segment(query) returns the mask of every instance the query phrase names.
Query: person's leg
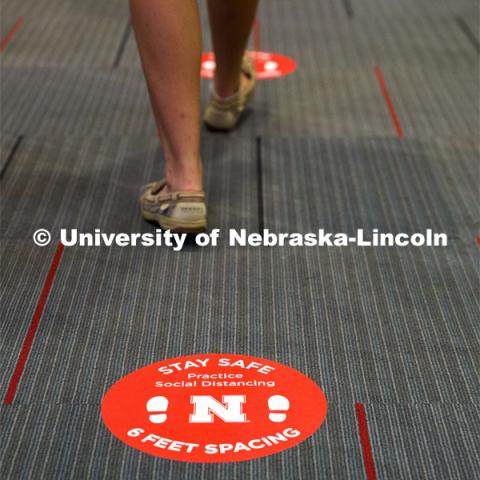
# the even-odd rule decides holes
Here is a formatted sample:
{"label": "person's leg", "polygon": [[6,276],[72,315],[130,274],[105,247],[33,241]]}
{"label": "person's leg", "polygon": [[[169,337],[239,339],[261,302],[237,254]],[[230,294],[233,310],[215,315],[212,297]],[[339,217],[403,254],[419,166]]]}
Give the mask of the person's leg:
{"label": "person's leg", "polygon": [[238,91],[242,82],[248,82],[248,79],[240,74],[241,65],[256,11],[258,0],[208,0],[208,7],[212,37],[216,60],[216,67],[214,84],[216,93],[222,97],[229,97]]}
{"label": "person's leg", "polygon": [[169,191],[188,190],[195,191],[202,190],[202,166],[199,149],[200,139],[200,101],[199,97],[200,85],[199,75],[201,54],[201,35],[197,0],[129,0],[133,25],[157,126],[165,157],[165,175]]}

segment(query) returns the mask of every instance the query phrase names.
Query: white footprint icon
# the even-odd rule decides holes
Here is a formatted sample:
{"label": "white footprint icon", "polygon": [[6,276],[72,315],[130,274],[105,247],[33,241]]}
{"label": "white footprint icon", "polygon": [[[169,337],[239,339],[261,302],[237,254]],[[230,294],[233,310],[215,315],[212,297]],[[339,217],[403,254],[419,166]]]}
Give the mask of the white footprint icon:
{"label": "white footprint icon", "polygon": [[280,423],[285,421],[287,417],[286,411],[288,411],[290,407],[290,402],[286,397],[279,395],[273,395],[268,400],[268,404],[270,411],[269,418],[271,422]]}
{"label": "white footprint icon", "polygon": [[168,408],[168,403],[169,403],[167,398],[162,396],[156,396],[149,399],[146,405],[147,411],[151,413],[149,416],[149,420],[153,423],[157,424],[164,423],[167,418],[166,412]]}

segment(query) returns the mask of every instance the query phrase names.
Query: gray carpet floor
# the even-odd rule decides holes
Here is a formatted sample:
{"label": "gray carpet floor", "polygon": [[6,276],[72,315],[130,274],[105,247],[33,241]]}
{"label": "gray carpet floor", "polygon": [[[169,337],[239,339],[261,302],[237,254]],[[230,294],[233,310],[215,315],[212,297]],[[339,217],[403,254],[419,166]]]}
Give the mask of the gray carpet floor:
{"label": "gray carpet floor", "polygon": [[[292,56],[299,64],[295,75],[259,84],[255,105],[235,132],[225,135],[203,132],[202,146],[211,227],[294,232],[327,231],[353,233],[358,228],[411,233],[430,229],[450,235],[447,248],[292,248],[187,248],[179,254],[165,248],[66,248],[12,405],[0,405],[0,477],[8,479],[156,478],[161,479],[364,479],[366,474],[354,404],[364,403],[378,479],[474,479],[480,470],[479,368],[480,362],[479,189],[480,171],[479,8],[474,0],[367,0],[363,1],[263,0],[259,10],[262,49]],[[149,232],[154,228],[140,218],[137,200],[140,186],[159,177],[163,163],[128,15],[128,1],[4,0],[2,7],[2,38],[21,15],[26,21],[1,55],[1,246],[0,397],[4,398],[55,252],[55,240],[49,247],[37,248],[30,237],[37,228],[49,228],[57,241],[59,228],[116,232]],[[100,400],[111,385],[132,370],[163,359],[203,352],[233,352],[267,358],[299,369],[323,387],[330,407],[325,423],[307,442],[276,455],[238,464],[186,464],[150,457],[122,444],[107,431],[100,418]],[[373,69],[380,67],[405,134],[399,139]],[[202,102],[206,102],[209,84],[202,82]],[[201,4],[202,22],[206,24],[205,7]],[[205,30],[205,50],[211,46]]]}

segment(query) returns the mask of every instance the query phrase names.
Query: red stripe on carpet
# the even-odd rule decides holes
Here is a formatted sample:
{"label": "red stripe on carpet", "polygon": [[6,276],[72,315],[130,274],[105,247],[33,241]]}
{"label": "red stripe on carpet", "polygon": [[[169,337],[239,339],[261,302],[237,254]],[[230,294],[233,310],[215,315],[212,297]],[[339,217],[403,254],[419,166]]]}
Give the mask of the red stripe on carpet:
{"label": "red stripe on carpet", "polygon": [[55,277],[56,272],[60,262],[64,248],[63,244],[59,243],[56,250],[50,269],[47,276],[39,299],[31,322],[20,353],[15,369],[10,381],[4,401],[4,405],[9,405],[13,402],[17,389],[19,383],[31,349],[40,320],[47,300]]}
{"label": "red stripe on carpet", "polygon": [[360,403],[356,403],[356,410],[360,437],[362,445],[365,467],[368,480],[376,480],[376,475],[371,446],[364,406]]}
{"label": "red stripe on carpet", "polygon": [[375,69],[375,74],[377,78],[378,82],[386,103],[389,110],[392,121],[397,133],[398,137],[402,138],[404,135],[402,127],[391,97],[386,84],[381,68],[378,65]]}
{"label": "red stripe on carpet", "polygon": [[19,17],[16,22],[0,43],[0,53],[3,53],[4,51],[13,39],[16,34],[21,27],[25,20],[24,17]]}

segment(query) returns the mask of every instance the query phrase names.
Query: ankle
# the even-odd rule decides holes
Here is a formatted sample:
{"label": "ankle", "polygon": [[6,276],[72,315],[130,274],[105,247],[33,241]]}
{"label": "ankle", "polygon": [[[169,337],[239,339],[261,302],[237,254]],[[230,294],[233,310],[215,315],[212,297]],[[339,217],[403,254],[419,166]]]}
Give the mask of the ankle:
{"label": "ankle", "polygon": [[214,94],[221,99],[228,100],[235,96],[238,92],[240,88],[240,81],[236,81],[238,82],[228,84],[217,82],[214,83]]}
{"label": "ankle", "polygon": [[167,184],[164,190],[164,193],[181,192],[179,191],[186,192],[199,192],[203,191],[203,184],[196,182],[187,182],[183,181],[175,183],[169,183],[167,179]]}
{"label": "ankle", "polygon": [[241,72],[236,82],[231,83],[222,85],[219,81],[215,80],[214,85],[214,93],[222,100],[228,100],[234,97],[238,94],[240,90],[244,89],[251,80],[247,75]]}
{"label": "ankle", "polygon": [[203,169],[200,159],[199,161],[189,165],[188,169],[177,166],[174,168],[168,168],[165,175],[168,192],[183,191],[203,191]]}

